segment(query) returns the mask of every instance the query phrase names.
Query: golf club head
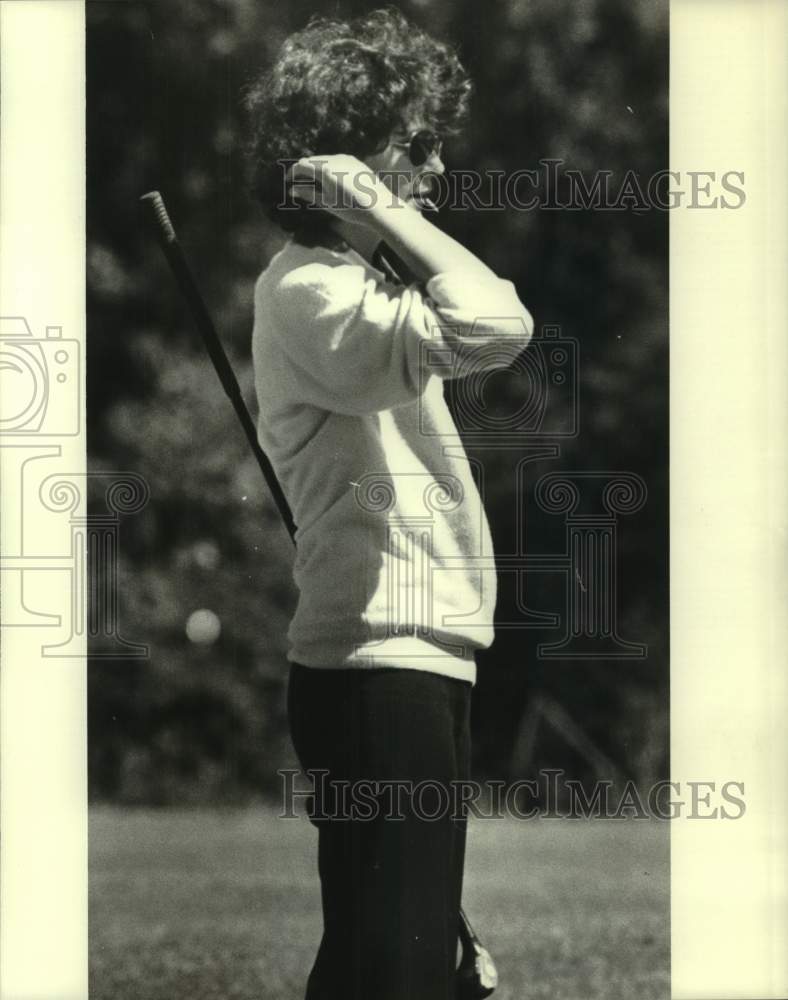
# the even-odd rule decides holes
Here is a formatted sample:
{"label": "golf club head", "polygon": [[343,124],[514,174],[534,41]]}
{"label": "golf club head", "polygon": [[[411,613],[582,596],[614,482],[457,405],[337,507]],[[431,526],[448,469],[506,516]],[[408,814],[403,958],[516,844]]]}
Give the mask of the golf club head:
{"label": "golf club head", "polygon": [[456,978],[456,994],[457,1000],[483,1000],[491,995],[498,985],[498,974],[490,953],[482,945],[475,945],[472,963],[463,963],[457,971]]}
{"label": "golf club head", "polygon": [[461,909],[460,914],[459,937],[462,953],[461,961],[456,973],[456,1000],[482,1000],[492,994],[498,984],[498,973],[491,955],[481,943],[472,928],[465,912]]}

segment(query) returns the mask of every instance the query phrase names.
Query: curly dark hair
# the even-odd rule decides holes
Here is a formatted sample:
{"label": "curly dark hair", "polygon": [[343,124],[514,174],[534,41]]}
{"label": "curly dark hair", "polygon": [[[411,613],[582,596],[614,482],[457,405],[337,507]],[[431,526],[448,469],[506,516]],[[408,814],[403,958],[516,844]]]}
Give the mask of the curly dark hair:
{"label": "curly dark hair", "polygon": [[343,153],[362,158],[386,148],[392,134],[413,118],[443,136],[457,133],[467,113],[472,84],[453,49],[414,26],[397,9],[385,8],[348,21],[317,17],[285,41],[274,65],[247,89],[244,102],[251,121],[250,163],[252,192],[270,218],[303,242],[318,242],[330,227],[331,217],[291,201],[289,210],[282,210],[284,192],[283,175],[288,164],[300,157]]}

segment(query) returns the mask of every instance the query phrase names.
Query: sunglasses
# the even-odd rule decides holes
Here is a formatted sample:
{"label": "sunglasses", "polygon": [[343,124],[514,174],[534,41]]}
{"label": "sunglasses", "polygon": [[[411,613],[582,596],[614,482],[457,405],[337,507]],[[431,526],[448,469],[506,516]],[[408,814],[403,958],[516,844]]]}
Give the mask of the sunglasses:
{"label": "sunglasses", "polygon": [[408,155],[411,162],[414,167],[422,166],[433,155],[440,155],[443,143],[441,138],[435,133],[429,130],[418,130],[406,142],[392,142],[393,147],[408,148]]}

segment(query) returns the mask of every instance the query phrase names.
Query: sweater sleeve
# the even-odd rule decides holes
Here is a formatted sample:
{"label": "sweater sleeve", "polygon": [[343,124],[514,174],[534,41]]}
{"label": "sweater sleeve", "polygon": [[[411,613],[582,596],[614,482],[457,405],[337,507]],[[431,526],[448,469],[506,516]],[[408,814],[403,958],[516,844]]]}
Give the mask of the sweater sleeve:
{"label": "sweater sleeve", "polygon": [[304,402],[349,415],[373,413],[409,403],[423,393],[430,377],[451,378],[469,374],[472,370],[504,368],[523,350],[532,333],[532,318],[518,298],[511,281],[469,281],[460,273],[439,274],[428,281],[426,293],[416,284],[406,287],[382,282],[361,265],[342,262],[311,262],[287,272],[276,290],[276,304],[283,326],[283,348],[291,363]]}

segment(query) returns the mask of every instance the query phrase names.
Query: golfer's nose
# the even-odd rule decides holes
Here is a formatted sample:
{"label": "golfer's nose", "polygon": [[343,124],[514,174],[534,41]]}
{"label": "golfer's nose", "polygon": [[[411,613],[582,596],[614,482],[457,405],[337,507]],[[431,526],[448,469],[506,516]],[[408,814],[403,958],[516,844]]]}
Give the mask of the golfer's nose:
{"label": "golfer's nose", "polygon": [[445,167],[438,151],[433,151],[427,161],[426,166],[429,171],[436,174],[441,175],[445,172]]}

